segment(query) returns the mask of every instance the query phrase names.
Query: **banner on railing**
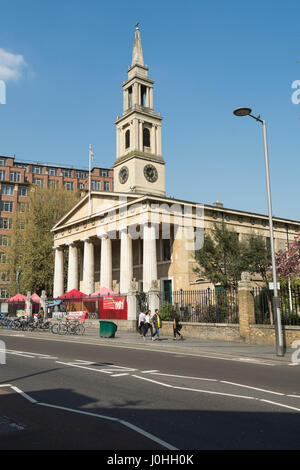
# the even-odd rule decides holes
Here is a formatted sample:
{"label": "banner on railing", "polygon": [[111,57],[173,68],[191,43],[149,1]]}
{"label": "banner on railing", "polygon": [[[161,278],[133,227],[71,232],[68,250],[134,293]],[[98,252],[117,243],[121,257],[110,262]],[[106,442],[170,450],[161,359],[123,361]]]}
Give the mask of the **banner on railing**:
{"label": "banner on railing", "polygon": [[103,298],[103,309],[108,310],[122,310],[126,307],[125,306],[126,297],[122,296],[123,297],[118,297],[112,296],[114,297],[108,297],[108,296]]}

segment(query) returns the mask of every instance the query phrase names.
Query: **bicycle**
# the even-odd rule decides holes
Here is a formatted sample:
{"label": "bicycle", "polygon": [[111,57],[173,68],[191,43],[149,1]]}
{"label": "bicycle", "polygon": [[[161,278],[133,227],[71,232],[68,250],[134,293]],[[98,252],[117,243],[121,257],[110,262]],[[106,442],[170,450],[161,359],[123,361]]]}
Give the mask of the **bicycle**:
{"label": "bicycle", "polygon": [[61,322],[58,326],[58,334],[63,335],[67,334],[79,335],[83,335],[85,332],[85,328],[83,324],[78,320],[76,320],[72,321],[68,319],[65,320],[67,321]]}

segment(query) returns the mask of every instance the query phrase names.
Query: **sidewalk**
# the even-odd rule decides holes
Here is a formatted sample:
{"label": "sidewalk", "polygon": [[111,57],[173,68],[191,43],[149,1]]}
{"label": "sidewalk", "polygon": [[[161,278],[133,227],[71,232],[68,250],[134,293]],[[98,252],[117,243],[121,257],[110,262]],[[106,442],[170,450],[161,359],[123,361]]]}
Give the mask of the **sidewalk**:
{"label": "sidewalk", "polygon": [[286,350],[283,357],[277,356],[275,346],[255,345],[239,342],[216,341],[210,340],[203,340],[191,338],[173,341],[172,336],[161,336],[161,340],[152,341],[149,332],[145,341],[138,333],[122,331],[117,331],[114,338],[103,338],[99,336],[99,329],[88,327],[83,338],[94,340],[102,344],[117,345],[124,345],[137,348],[144,348],[169,352],[176,352],[180,353],[204,356],[206,354],[212,357],[217,357],[240,358],[252,360],[267,360],[273,362],[291,363],[291,355],[295,350],[290,348]]}

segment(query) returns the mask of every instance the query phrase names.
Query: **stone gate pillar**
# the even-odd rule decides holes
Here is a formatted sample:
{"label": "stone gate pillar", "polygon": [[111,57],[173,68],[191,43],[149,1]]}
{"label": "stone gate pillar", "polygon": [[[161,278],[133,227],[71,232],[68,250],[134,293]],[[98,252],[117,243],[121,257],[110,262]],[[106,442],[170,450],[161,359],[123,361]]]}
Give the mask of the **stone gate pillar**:
{"label": "stone gate pillar", "polygon": [[250,342],[251,338],[251,332],[250,325],[255,323],[255,317],[254,298],[252,292],[251,277],[249,273],[243,272],[241,276],[241,280],[238,284],[238,299],[239,317],[240,337],[246,341],[246,342]]}

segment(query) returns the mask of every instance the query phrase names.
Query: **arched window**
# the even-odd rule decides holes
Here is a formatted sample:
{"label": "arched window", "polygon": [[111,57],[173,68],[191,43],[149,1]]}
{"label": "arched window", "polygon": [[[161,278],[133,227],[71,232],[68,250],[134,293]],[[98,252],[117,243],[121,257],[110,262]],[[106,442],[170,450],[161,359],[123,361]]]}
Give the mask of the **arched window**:
{"label": "arched window", "polygon": [[148,128],[144,128],[143,131],[143,146],[146,147],[150,147],[150,132]]}
{"label": "arched window", "polygon": [[125,147],[126,149],[130,147],[130,130],[127,130],[125,134]]}

